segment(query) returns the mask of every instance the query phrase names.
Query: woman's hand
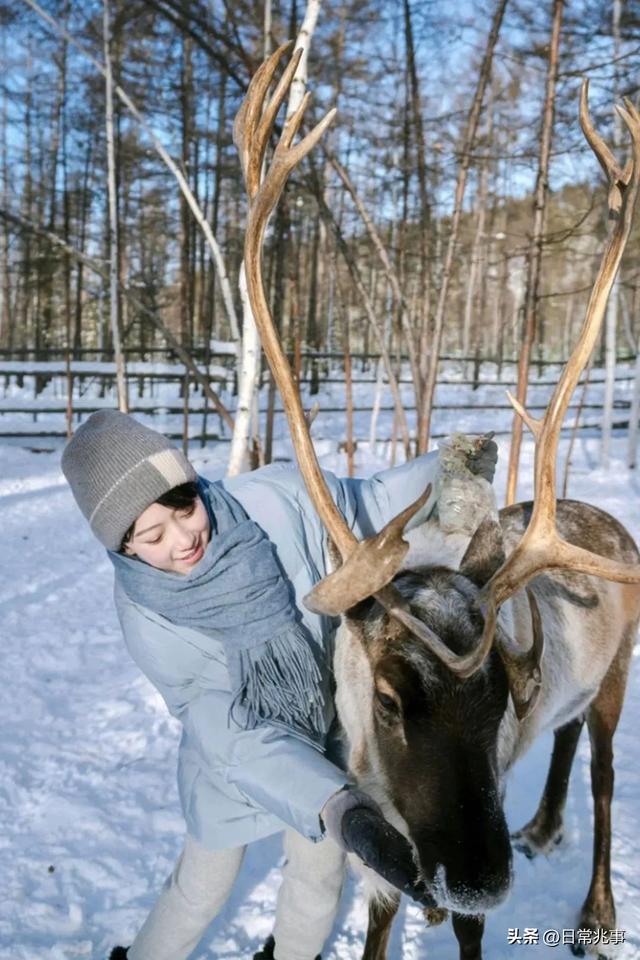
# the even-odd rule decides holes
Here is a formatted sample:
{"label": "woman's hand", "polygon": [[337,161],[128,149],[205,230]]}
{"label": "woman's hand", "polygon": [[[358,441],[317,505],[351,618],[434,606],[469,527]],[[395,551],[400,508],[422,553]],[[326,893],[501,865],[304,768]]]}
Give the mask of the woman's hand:
{"label": "woman's hand", "polygon": [[327,834],[347,852],[356,854],[365,864],[393,886],[424,906],[434,907],[435,903],[423,882],[419,879],[411,845],[407,839],[386,820],[378,804],[364,792],[352,787],[345,787],[332,796],[325,805],[321,814]]}

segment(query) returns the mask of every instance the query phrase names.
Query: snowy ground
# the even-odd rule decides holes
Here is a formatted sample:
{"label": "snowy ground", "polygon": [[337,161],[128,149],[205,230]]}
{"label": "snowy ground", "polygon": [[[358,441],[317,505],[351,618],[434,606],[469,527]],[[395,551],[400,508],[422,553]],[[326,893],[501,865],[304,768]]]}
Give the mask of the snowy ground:
{"label": "snowy ground", "polygon": [[[1,674],[0,731],[0,956],[4,960],[103,960],[113,943],[129,943],[180,849],[182,825],[174,779],[178,729],[155,692],[129,659],[121,639],[111,600],[111,566],[81,520],[59,469],[59,451],[39,453],[0,442],[0,526],[2,541],[0,595]],[[484,955],[492,960],[570,956],[567,947],[507,945],[508,928],[562,929],[571,927],[589,882],[592,837],[588,742],[584,736],[572,778],[564,844],[551,858],[530,862],[516,855],[514,890],[508,902],[488,917]],[[640,784],[637,731],[640,721],[640,678],[636,655],[623,717],[616,738],[616,792],[614,804],[613,883],[618,909],[618,927],[626,931],[621,960],[640,956]],[[246,960],[271,930],[280,859],[279,839],[271,838],[252,847],[233,897],[194,955],[199,960]],[[579,440],[569,493],[612,511],[640,539],[640,478],[623,467],[624,438],[614,441],[614,461],[608,474],[597,469],[597,437]],[[391,960],[457,960],[457,948],[449,925],[426,930],[417,909],[407,905],[393,931],[390,953]],[[540,741],[516,770],[509,787],[507,807],[510,826],[519,828],[533,812],[546,772],[551,742]],[[365,906],[353,881],[349,883],[325,960],[355,960],[360,957],[366,918]],[[197,467],[208,476],[220,476],[229,447],[192,452]],[[357,470],[364,475],[386,464],[359,448]],[[322,445],[323,466],[345,470],[342,456]],[[532,447],[524,448],[523,476],[530,475]],[[487,419],[478,412],[473,419],[477,428],[487,428]],[[502,490],[506,455],[505,446],[497,484]]]}

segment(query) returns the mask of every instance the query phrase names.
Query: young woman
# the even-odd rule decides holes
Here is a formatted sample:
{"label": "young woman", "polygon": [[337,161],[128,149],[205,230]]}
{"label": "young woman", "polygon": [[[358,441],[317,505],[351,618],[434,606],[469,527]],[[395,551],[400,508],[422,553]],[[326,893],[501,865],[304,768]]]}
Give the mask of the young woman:
{"label": "young woman", "polygon": [[[342,766],[332,731],[331,653],[336,621],[310,613],[300,600],[325,573],[325,537],[296,467],[278,465],[215,483],[198,476],[185,456],[160,434],[122,413],[101,410],[83,423],[64,451],[62,466],[75,498],[98,540],[107,548],[115,569],[115,602],[129,652],[183,725],[178,768],[179,793],[186,823],[185,846],[153,909],[129,949],[114,947],[110,960],[186,960],[226,900],[237,877],[247,843],[283,830],[286,862],[278,898],[274,931],[256,960],[315,960],[333,925],[343,880],[345,851],[356,853],[393,884],[418,900],[428,900],[415,875],[409,844],[385,821],[375,802],[352,785]],[[429,454],[365,481],[326,478],[337,504],[358,537],[369,536],[417,498],[436,477],[438,454]],[[489,441],[472,467],[491,480],[496,462],[496,445]],[[431,498],[414,522],[424,521],[434,505]]]}

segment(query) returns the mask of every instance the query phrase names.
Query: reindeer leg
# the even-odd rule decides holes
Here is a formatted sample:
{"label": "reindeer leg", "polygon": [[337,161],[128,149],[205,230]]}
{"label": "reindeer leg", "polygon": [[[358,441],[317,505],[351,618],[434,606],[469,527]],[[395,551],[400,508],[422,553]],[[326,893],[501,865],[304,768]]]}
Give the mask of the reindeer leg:
{"label": "reindeer leg", "polygon": [[[593,869],[590,887],[579,917],[577,928],[593,930],[610,930],[615,928],[615,906],[611,887],[610,864],[611,840],[611,805],[614,783],[612,739],[617,726],[622,707],[632,645],[635,634],[635,627],[628,635],[629,641],[620,648],[601,685],[599,692],[587,711],[587,721],[591,744],[591,780],[594,805],[594,828]],[[575,956],[585,955],[585,947],[577,944],[571,948]],[[593,952],[598,953],[597,946]]]}
{"label": "reindeer leg", "polygon": [[400,905],[400,898],[393,898],[382,900],[373,899],[369,903],[369,920],[365,945],[362,960],[386,960],[388,942],[393,921]]}
{"label": "reindeer leg", "polygon": [[484,915],[471,916],[453,913],[452,918],[453,929],[459,945],[459,960],[482,960],[482,939],[485,920]]}
{"label": "reindeer leg", "polygon": [[531,860],[540,853],[547,854],[561,841],[563,833],[563,815],[571,770],[579,738],[584,722],[584,717],[580,717],[557,729],[554,733],[554,743],[551,761],[542,797],[535,815],[523,828],[512,834],[513,846]]}

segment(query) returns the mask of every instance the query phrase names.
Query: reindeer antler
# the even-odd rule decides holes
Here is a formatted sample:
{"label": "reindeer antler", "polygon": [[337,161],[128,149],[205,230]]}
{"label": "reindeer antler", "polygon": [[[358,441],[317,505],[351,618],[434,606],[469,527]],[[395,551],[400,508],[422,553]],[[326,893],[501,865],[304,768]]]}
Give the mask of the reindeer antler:
{"label": "reindeer antler", "polygon": [[622,583],[640,582],[640,565],[632,566],[614,561],[569,543],[560,536],[556,527],[556,465],[561,426],[574,390],[596,343],[603,321],[608,299],[629,235],[640,182],[640,115],[632,103],[625,98],[625,108],[616,107],[631,136],[633,154],[624,169],[620,167],[605,142],[595,131],[588,111],[588,82],[585,78],[582,85],[580,101],[580,121],[584,134],[609,180],[609,214],[615,225],[605,249],[588,304],[582,329],[573,352],[564,368],[544,416],[536,420],[509,394],[511,403],[532,432],[535,441],[534,500],[532,515],[524,535],[511,554],[485,587],[485,626],[482,641],[475,652],[457,661],[454,670],[462,677],[470,676],[482,665],[492,646],[499,606],[538,574],[555,569],[567,569]]}
{"label": "reindeer antler", "polygon": [[311,150],[334,119],[335,109],[330,111],[310,133],[294,146],[293,141],[300,128],[311,94],[306,94],[297,110],[286,122],[270,163],[262,175],[266,150],[275,119],[293,79],[302,51],[297,50],[286,68],[270,100],[265,103],[267,93],[280,60],[292,43],[281,46],[263,63],[254,76],[234,123],[234,141],[239,152],[250,203],[244,246],[245,273],[249,298],[264,350],[282,397],[296,455],[306,487],[323,524],[342,557],[343,565],[333,574],[320,583],[304,600],[308,608],[320,613],[339,614],[369,596],[377,596],[389,611],[402,600],[388,584],[400,567],[409,545],[402,538],[403,528],[428,499],[430,488],[376,536],[359,543],[335,504],[319,465],[298,391],[287,359],[281,347],[264,291],[261,258],[265,229],[290,173]]}

